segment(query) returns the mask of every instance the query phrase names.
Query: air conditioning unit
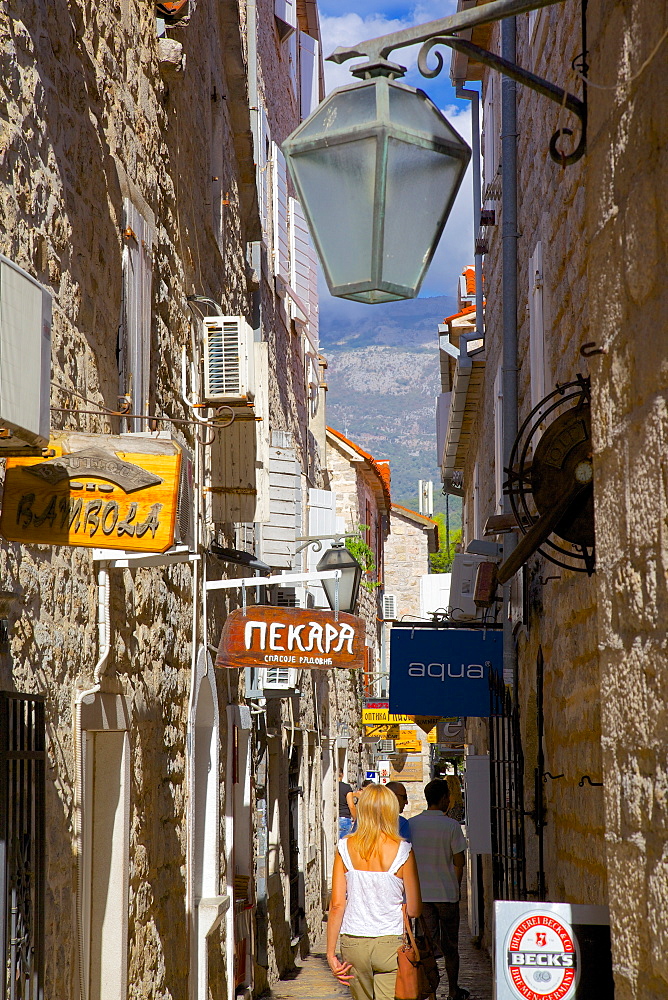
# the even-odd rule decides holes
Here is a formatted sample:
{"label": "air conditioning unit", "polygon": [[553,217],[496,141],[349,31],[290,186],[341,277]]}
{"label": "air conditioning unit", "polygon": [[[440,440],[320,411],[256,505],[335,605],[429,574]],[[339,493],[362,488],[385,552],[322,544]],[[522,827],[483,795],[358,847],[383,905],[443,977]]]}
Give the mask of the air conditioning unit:
{"label": "air conditioning unit", "polygon": [[49,442],[50,430],[51,328],[52,312],[52,297],[31,275],[0,254],[0,457],[13,456],[39,456]]}
{"label": "air conditioning unit", "polygon": [[299,670],[296,668],[277,666],[259,668],[259,675],[258,686],[262,689],[265,698],[275,697],[280,698],[299,693],[298,686]]}
{"label": "air conditioning unit", "polygon": [[398,620],[397,605],[397,599],[396,595],[388,593],[384,593],[382,599],[382,616],[383,620]]}
{"label": "air conditioning unit", "polygon": [[453,561],[449,605],[450,616],[455,621],[461,621],[481,619],[487,614],[486,609],[476,606],[474,599],[476,578],[479,565],[490,560],[488,556],[466,552],[456,554]]}
{"label": "air conditioning unit", "polygon": [[204,346],[204,387],[206,402],[231,405],[251,402],[254,396],[254,334],[252,329],[242,316],[210,316],[203,319],[205,333]]}
{"label": "air conditioning unit", "polygon": [[395,740],[379,740],[376,748],[376,752],[382,754],[393,754],[395,751]]}

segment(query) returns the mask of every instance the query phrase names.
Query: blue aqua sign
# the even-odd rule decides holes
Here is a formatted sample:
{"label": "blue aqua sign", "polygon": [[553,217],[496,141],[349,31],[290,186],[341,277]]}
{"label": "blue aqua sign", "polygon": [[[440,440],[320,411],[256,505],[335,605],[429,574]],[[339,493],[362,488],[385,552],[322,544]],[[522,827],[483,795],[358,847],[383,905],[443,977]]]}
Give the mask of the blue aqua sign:
{"label": "blue aqua sign", "polygon": [[451,716],[488,717],[496,712],[491,708],[490,681],[501,677],[503,670],[503,637],[501,629],[432,628],[409,626],[392,627],[390,634],[390,678],[389,711],[394,714],[408,714],[447,717]]}

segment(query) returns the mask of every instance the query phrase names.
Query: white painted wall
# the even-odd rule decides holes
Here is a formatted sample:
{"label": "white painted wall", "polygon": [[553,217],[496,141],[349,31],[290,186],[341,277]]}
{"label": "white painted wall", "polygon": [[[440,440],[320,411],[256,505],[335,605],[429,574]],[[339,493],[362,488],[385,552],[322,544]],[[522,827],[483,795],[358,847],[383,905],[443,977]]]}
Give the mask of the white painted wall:
{"label": "white painted wall", "polygon": [[451,583],[451,574],[441,573],[423,575],[420,580],[420,618],[427,618],[436,611],[448,609]]}

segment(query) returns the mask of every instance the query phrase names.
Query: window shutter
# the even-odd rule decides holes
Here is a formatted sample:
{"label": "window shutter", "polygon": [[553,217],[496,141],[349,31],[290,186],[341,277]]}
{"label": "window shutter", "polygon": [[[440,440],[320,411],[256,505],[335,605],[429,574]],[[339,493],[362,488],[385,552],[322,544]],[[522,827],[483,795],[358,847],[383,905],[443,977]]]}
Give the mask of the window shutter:
{"label": "window shutter", "polygon": [[295,541],[301,521],[301,470],[297,462],[294,447],[269,447],[269,513],[267,522],[262,526],[262,548],[263,558],[272,568],[289,569],[293,567],[296,545]]}
{"label": "window shutter", "polygon": [[290,258],[289,251],[288,218],[289,209],[288,200],[287,173],[285,158],[278,145],[272,141],[272,159],[273,237],[272,241],[274,273],[290,283]]}
{"label": "window shutter", "polygon": [[545,396],[544,321],[543,290],[543,272],[542,243],[538,242],[530,260],[529,269],[529,341],[531,388],[531,404],[533,409]]}
{"label": "window shutter", "polygon": [[256,378],[255,413],[262,420],[237,418],[228,426],[220,430],[209,449],[211,465],[211,517],[214,522],[240,524],[266,521],[269,515],[268,505],[269,483],[269,444],[264,428],[268,412],[268,352],[266,343],[254,343],[254,363]]}
{"label": "window shutter", "polygon": [[300,91],[300,112],[302,120],[306,119],[315,109],[320,102],[319,71],[319,42],[304,32],[299,32]]}
{"label": "window shutter", "polygon": [[[313,536],[330,535],[344,532],[343,519],[336,516],[336,494],[331,491],[316,489],[309,489],[308,534]],[[316,607],[329,609],[329,604],[321,584],[312,582],[309,586]],[[323,541],[322,548],[319,552],[314,552],[311,546],[308,550],[308,572],[315,572],[317,565],[325,550],[331,547],[331,541]]]}
{"label": "window shutter", "polygon": [[495,178],[497,169],[496,152],[496,130],[495,86],[496,80],[494,74],[489,74],[485,96],[483,111],[483,136],[484,178],[486,184],[490,184]]}
{"label": "window shutter", "polygon": [[305,308],[308,321],[307,335],[313,351],[317,352],[319,345],[319,317],[317,256],[313,246],[301,206],[298,200],[290,197],[289,204],[290,226],[290,283],[298,298]]}
{"label": "window shutter", "polygon": [[279,22],[279,33],[282,39],[286,38],[289,33],[296,30],[297,26],[297,4],[296,0],[274,0],[274,8],[275,16]]}
{"label": "window shutter", "polygon": [[[125,244],[123,255],[124,308],[122,339],[120,354],[120,381],[121,393],[129,395],[131,402],[131,412],[147,416],[149,411],[151,348],[152,278],[152,253],[153,235],[149,224],[129,198],[124,200],[125,233]],[[129,421],[129,430],[141,431],[147,429],[142,421]]]}
{"label": "window shutter", "polygon": [[259,208],[263,235],[266,245],[269,246],[269,207],[271,198],[270,193],[270,172],[269,168],[270,154],[270,135],[266,109],[260,105],[258,110],[257,163],[257,181]]}

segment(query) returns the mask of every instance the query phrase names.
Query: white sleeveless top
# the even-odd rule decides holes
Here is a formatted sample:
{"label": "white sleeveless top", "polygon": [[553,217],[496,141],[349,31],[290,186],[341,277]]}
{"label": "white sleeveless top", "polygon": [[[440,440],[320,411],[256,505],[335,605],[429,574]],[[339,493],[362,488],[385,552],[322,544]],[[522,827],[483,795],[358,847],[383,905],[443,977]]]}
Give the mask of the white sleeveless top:
{"label": "white sleeveless top", "polygon": [[347,838],[342,838],[338,843],[338,849],[346,868],[347,900],[341,927],[341,934],[364,937],[375,937],[387,935],[401,935],[403,931],[402,907],[404,896],[403,880],[395,874],[406,861],[411,851],[411,844],[403,840],[399,844],[397,853],[389,870],[384,872],[367,871],[355,869],[352,864],[347,844]]}

